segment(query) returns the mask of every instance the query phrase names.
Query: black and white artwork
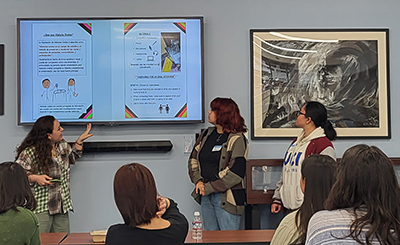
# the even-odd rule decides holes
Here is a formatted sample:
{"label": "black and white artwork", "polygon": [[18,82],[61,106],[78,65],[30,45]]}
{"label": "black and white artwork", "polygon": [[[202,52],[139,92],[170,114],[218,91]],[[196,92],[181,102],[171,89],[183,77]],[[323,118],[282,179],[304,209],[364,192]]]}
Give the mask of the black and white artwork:
{"label": "black and white artwork", "polygon": [[308,101],[318,101],[325,105],[328,111],[328,118],[332,123],[337,131],[339,137],[390,137],[388,108],[389,104],[388,91],[388,53],[387,38],[388,30],[360,30],[282,31],[275,31],[271,30],[261,31],[253,30],[251,34],[252,47],[253,117],[252,138],[286,137],[296,136],[299,132],[296,128],[295,123],[296,118],[294,114]]}

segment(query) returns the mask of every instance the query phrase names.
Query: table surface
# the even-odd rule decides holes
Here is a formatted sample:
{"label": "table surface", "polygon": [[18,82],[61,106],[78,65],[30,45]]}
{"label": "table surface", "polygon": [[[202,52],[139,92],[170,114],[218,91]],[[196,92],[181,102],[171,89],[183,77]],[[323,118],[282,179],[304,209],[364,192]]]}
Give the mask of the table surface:
{"label": "table surface", "polygon": [[92,239],[92,236],[88,233],[70,233],[70,234],[65,240],[60,243],[62,244],[77,245],[98,244],[105,244],[103,243],[94,243]]}
{"label": "table surface", "polygon": [[262,243],[266,244],[270,242],[275,231],[276,230],[238,230],[234,231],[203,231],[203,236],[201,240],[196,240],[192,239],[190,230],[185,242],[186,244],[197,243],[209,244],[216,243],[231,243],[235,244],[246,243],[246,244],[253,243]]}
{"label": "table surface", "polygon": [[[185,244],[214,244],[218,243],[223,244],[241,244],[239,243],[248,244],[254,243],[265,244],[269,244],[275,231],[276,230],[239,230],[235,231],[203,231],[203,238],[200,240],[193,240],[191,237],[191,231],[189,231],[188,235],[185,241]],[[72,233],[60,243],[62,244],[77,245],[100,244],[105,244],[103,243],[93,243],[92,238],[89,233]]]}
{"label": "table surface", "polygon": [[68,234],[66,233],[42,233],[40,234],[41,240],[41,244],[44,245],[55,245],[59,244],[59,242]]}

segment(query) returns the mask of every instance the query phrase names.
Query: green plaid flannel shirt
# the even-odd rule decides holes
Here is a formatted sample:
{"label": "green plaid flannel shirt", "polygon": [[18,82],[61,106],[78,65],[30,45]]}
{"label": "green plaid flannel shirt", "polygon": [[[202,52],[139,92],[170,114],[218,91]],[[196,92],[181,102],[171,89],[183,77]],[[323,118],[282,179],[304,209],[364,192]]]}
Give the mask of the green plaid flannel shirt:
{"label": "green plaid flannel shirt", "polygon": [[[49,177],[60,179],[62,182],[53,182],[53,185],[45,186],[41,186],[34,182],[32,190],[33,191],[37,202],[37,207],[34,211],[34,213],[40,213],[48,211],[50,215],[61,213],[65,213],[70,210],[73,210],[72,202],[70,194],[70,164],[74,164],[76,160],[82,155],[82,151],[78,151],[74,146],[72,148],[64,139],[56,144],[56,157],[53,158],[53,164],[49,168]],[[26,170],[28,175],[33,174],[40,175],[44,173],[38,171],[34,147],[28,147],[23,150],[16,161],[18,163]]]}

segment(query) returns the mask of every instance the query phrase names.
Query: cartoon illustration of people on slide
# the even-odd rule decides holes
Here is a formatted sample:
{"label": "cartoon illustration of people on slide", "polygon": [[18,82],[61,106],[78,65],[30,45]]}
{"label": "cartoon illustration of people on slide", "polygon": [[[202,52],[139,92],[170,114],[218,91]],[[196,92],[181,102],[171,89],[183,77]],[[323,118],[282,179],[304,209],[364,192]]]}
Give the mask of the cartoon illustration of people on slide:
{"label": "cartoon illustration of people on slide", "polygon": [[164,105],[160,104],[160,106],[158,108],[160,114],[162,114],[165,109],[166,114],[169,114],[170,108],[168,104]]}
{"label": "cartoon illustration of people on slide", "polygon": [[54,102],[57,98],[58,95],[62,95],[65,100],[66,100],[66,89],[60,88],[58,88],[58,83],[56,83],[54,89],[51,91],[53,91],[52,102]]}
{"label": "cartoon illustration of people on slide", "polygon": [[49,101],[49,94],[51,90],[49,89],[51,84],[50,80],[48,78],[44,78],[46,79],[42,80],[42,85],[44,89],[45,89],[41,95],[41,97],[44,97],[45,99],[45,101]]}
{"label": "cartoon illustration of people on slide", "polygon": [[77,97],[78,95],[78,93],[76,93],[75,86],[75,79],[73,78],[69,78],[68,82],[67,99],[70,100],[74,97]]}
{"label": "cartoon illustration of people on slide", "polygon": [[69,78],[68,81],[67,85],[68,89],[60,88],[57,82],[52,89],[51,87],[50,89],[51,85],[50,79],[46,78],[42,81],[42,85],[45,90],[42,92],[41,97],[44,97],[45,101],[50,101],[50,95],[51,97],[51,101],[53,102],[57,101],[57,97],[62,94],[62,98],[67,102],[71,100],[73,98],[78,96],[78,93],[76,92],[75,83],[75,79],[73,78]]}

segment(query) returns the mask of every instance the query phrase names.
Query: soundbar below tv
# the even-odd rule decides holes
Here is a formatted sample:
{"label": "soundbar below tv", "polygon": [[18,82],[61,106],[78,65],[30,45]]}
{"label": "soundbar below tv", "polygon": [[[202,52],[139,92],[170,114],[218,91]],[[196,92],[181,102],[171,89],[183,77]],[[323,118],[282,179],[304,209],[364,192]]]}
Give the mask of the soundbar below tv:
{"label": "soundbar below tv", "polygon": [[198,123],[204,121],[203,94],[203,17],[181,17],[177,18],[85,18],[47,19],[18,18],[18,86],[19,116],[18,124],[33,124],[39,116],[54,115],[62,124],[83,124],[87,123],[116,125],[120,124]]}
{"label": "soundbar below tv", "polygon": [[167,152],[171,150],[173,146],[170,140],[164,140],[162,141],[133,141],[111,142],[90,142],[92,141],[85,142],[84,153],[95,152],[114,152],[129,151],[136,152],[140,151],[153,152]]}

